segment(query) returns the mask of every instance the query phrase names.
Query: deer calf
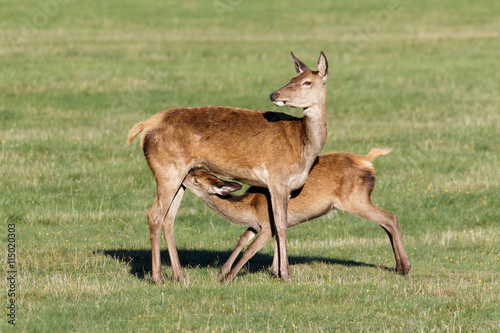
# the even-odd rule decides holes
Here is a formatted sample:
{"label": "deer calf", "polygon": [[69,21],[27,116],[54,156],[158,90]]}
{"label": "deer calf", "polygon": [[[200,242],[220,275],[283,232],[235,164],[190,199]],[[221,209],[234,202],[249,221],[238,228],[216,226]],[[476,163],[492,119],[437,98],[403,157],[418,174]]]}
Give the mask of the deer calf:
{"label": "deer calf", "polygon": [[275,105],[303,108],[304,118],[296,118],[282,113],[258,111],[230,107],[212,106],[189,108],[175,108],[157,114],[145,121],[137,124],[129,131],[128,144],[142,131],[141,144],[148,164],[156,180],[156,196],[148,216],[152,254],[152,280],[157,283],[162,283],[160,248],[160,236],[162,227],[168,248],[174,279],[185,279],[179,260],[173,233],[174,219],[182,198],[184,190],[181,185],[186,175],[193,169],[199,169],[215,175],[240,181],[255,186],[265,187],[269,189],[272,211],[277,237],[279,260],[279,275],[286,280],[290,279],[286,243],[288,223],[287,218],[288,199],[292,190],[302,187],[317,156],[325,143],[327,134],[326,115],[326,84],[328,76],[328,62],[322,51],[318,61],[318,71],[313,71],[292,54],[297,74],[286,86],[271,93],[270,98]]}
{"label": "deer calf", "polygon": [[[375,184],[375,172],[371,162],[378,156],[386,155],[391,150],[374,148],[365,156],[341,152],[335,152],[319,155],[303,187],[293,192],[289,201],[287,218],[289,227],[294,226],[326,214],[335,208],[370,220],[378,224],[387,232],[393,248],[396,262],[396,271],[407,275],[411,267],[407,256],[396,216],[374,205],[371,201],[370,196]],[[224,181],[204,172],[190,172],[182,184],[204,201],[206,205],[224,218],[236,224],[244,225],[249,227],[241,236],[234,251],[222,268],[219,274],[223,281],[229,281],[233,279],[244,264],[273,237],[274,231],[270,219],[271,214],[269,193],[265,188],[251,187],[243,194],[238,196],[229,194],[242,188],[240,184]],[[237,264],[231,268],[240,251],[257,233],[257,236],[245,251]],[[273,273],[277,274],[278,266],[276,250],[273,261]]]}

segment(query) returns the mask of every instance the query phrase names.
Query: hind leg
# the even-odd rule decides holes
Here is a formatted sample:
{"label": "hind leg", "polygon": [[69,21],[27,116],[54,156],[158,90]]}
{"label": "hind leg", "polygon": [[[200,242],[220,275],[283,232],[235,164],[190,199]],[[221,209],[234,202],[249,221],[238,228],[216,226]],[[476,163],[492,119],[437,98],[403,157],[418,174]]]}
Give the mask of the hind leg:
{"label": "hind leg", "polygon": [[[165,173],[170,175],[168,180],[157,177],[157,192],[151,209],[148,215],[148,220],[150,231],[150,236],[152,256],[152,278],[155,283],[163,283],[161,271],[160,239],[162,224],[168,213],[173,201],[182,182],[182,178],[180,176],[176,177],[171,177],[176,173]],[[169,254],[171,255],[170,247],[175,248],[175,243],[173,240],[173,221],[175,214],[171,221],[172,227],[170,228],[166,228],[167,232],[165,238],[169,247]]]}
{"label": "hind leg", "polygon": [[173,273],[172,279],[175,281],[185,280],[185,277],[183,273],[175,243],[174,234],[174,223],[177,212],[182,200],[184,192],[184,188],[181,186],[178,190],[173,199],[166,217],[163,221],[162,226],[165,240],[167,244],[171,265]]}
{"label": "hind leg", "polygon": [[162,202],[162,198],[157,195],[154,200],[152,207],[148,214],[148,220],[150,231],[151,252],[152,262],[152,276],[153,282],[158,284],[163,282],[163,278],[161,272],[160,240],[161,228],[161,216],[164,215],[164,206],[167,205],[166,201]]}
{"label": "hind leg", "polygon": [[396,262],[396,271],[405,275],[409,273],[411,266],[406,252],[403,243],[402,235],[399,226],[396,216],[372,204],[369,199],[367,202],[354,204],[355,206],[345,211],[357,216],[363,217],[380,225],[387,233],[391,242],[393,249]]}

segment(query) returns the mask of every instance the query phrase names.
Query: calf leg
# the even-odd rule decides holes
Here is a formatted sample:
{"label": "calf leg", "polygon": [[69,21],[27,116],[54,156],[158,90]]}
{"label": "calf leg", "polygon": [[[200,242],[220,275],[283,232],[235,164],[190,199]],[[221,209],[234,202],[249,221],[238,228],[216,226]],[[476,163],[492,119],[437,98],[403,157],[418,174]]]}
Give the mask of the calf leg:
{"label": "calf leg", "polygon": [[255,254],[257,252],[272,238],[272,231],[268,228],[263,228],[257,236],[247,248],[243,254],[241,259],[238,262],[231,270],[231,271],[222,278],[220,282],[232,281],[235,277],[239,271],[248,260],[252,258]]}
{"label": "calf leg", "polygon": [[374,205],[369,200],[363,204],[357,204],[353,209],[345,210],[350,213],[357,216],[363,217],[380,225],[388,234],[394,252],[396,263],[396,271],[405,275],[409,273],[411,266],[406,252],[404,248],[402,236],[396,216]]}
{"label": "calf leg", "polygon": [[221,269],[218,275],[219,277],[223,277],[228,274],[231,269],[232,266],[237,257],[243,248],[256,234],[256,233],[252,228],[248,228],[240,237],[239,239],[236,247],[228,259],[224,264]]}

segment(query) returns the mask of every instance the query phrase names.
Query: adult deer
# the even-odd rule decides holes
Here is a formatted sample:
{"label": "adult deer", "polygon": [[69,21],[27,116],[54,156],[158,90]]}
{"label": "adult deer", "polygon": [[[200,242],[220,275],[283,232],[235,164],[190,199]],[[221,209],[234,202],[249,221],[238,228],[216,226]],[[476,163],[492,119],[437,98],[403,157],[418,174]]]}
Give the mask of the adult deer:
{"label": "adult deer", "polygon": [[318,71],[312,71],[292,53],[297,76],[292,78],[288,84],[270,94],[271,101],[276,105],[303,108],[304,118],[297,118],[281,113],[260,111],[218,106],[210,106],[191,108],[175,108],[156,114],[146,121],[137,124],[129,131],[128,144],[142,131],[141,144],[148,164],[157,182],[156,196],[148,216],[152,249],[152,280],[157,283],[162,283],[160,251],[160,236],[162,227],[168,248],[174,280],[185,280],[179,260],[175,244],[173,231],[174,219],[182,198],[184,190],[181,184],[190,170],[197,169],[219,176],[238,180],[251,185],[269,188],[273,216],[277,237],[279,260],[279,275],[286,280],[290,279],[286,244],[287,232],[287,208],[290,192],[303,185],[315,159],[325,143],[327,134],[326,115],[326,84],[328,76],[328,62],[322,51],[318,61]]}
{"label": "adult deer", "polygon": [[[365,157],[349,153],[337,152],[319,155],[304,185],[301,189],[292,192],[288,207],[288,223],[291,227],[326,214],[335,208],[343,210],[353,215],[360,216],[379,224],[387,233],[392,245],[396,261],[396,271],[407,275],[411,268],[403,243],[402,237],[396,216],[374,205],[371,201],[370,196],[375,184],[375,173],[371,161],[377,157],[387,154],[391,150],[374,148]],[[207,206],[226,219],[236,224],[244,225],[249,227],[241,236],[234,251],[222,268],[219,274],[223,281],[233,280],[236,275],[246,262],[270,240],[274,233],[270,220],[269,199],[269,193],[266,189],[251,187],[242,195],[236,196],[229,193],[240,190],[242,185],[232,182],[224,181],[204,172],[190,172],[182,184],[204,201]],[[257,236],[245,251],[237,264],[231,269],[234,262],[241,250],[257,233]],[[276,249],[273,261],[273,273],[277,272]]]}

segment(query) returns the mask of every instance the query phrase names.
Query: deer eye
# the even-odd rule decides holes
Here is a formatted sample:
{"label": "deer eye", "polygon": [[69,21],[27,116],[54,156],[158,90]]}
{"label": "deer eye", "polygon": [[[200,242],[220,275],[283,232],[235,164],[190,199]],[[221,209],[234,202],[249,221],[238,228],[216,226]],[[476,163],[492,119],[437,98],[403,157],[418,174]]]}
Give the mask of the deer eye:
{"label": "deer eye", "polygon": [[198,185],[199,183],[198,179],[195,177],[194,179],[193,177],[194,184]]}
{"label": "deer eye", "polygon": [[310,81],[305,81],[301,84],[304,86],[311,86],[312,82]]}

